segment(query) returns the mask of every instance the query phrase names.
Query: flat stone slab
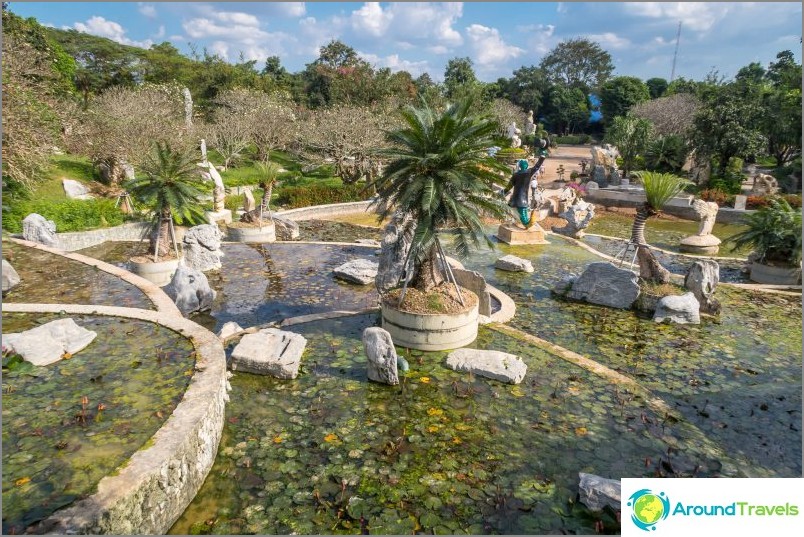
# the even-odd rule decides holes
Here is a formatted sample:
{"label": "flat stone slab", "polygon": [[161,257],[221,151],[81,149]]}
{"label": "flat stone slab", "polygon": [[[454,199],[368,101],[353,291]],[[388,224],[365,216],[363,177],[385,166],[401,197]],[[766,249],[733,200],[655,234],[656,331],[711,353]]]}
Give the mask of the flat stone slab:
{"label": "flat stone slab", "polygon": [[520,228],[513,224],[506,224],[499,226],[496,237],[501,241],[513,245],[540,244],[550,244],[545,238],[545,232],[537,222],[529,229]]}
{"label": "flat stone slab", "polygon": [[620,511],[621,507],[621,482],[618,480],[608,479],[593,474],[581,473],[579,475],[580,480],[579,485],[580,501],[592,511],[601,511],[605,506],[609,506],[616,511]]}
{"label": "flat stone slab", "polygon": [[232,353],[232,359],[231,366],[232,370],[265,375],[269,375],[282,379],[293,379],[297,377],[302,355],[306,347],[307,340],[299,334],[274,328],[265,328],[256,333],[244,335]]}
{"label": "flat stone slab", "polygon": [[515,355],[497,351],[462,348],[450,353],[447,358],[447,366],[456,371],[465,371],[496,380],[512,384],[519,384],[523,379],[527,370],[526,364]]}
{"label": "flat stone slab", "polygon": [[335,268],[333,271],[335,277],[349,282],[361,285],[367,285],[374,282],[378,271],[379,263],[365,259],[356,259],[347,262]]}
{"label": "flat stone slab", "polygon": [[67,197],[71,199],[87,200],[93,198],[88,189],[84,184],[76,180],[64,178],[62,180],[63,188]]}
{"label": "flat stone slab", "polygon": [[97,333],[80,327],[73,319],[67,318],[50,322],[38,327],[19,333],[3,334],[3,345],[20,355],[27,361],[37,366],[49,365],[62,359],[64,353],[74,354],[88,346],[96,337]]}
{"label": "flat stone slab", "polygon": [[517,257],[513,255],[507,255],[496,260],[495,264],[495,268],[502,270],[516,272],[525,272],[530,273],[534,272],[534,268],[532,265],[531,261]]}

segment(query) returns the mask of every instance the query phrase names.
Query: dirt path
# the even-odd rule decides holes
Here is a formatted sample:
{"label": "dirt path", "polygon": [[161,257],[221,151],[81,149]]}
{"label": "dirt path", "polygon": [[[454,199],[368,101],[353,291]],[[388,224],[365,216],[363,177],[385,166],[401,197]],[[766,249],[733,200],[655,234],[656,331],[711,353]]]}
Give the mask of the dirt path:
{"label": "dirt path", "polygon": [[581,172],[580,161],[585,160],[591,164],[591,145],[575,146],[562,146],[560,145],[556,148],[552,149],[550,155],[545,161],[543,165],[545,170],[544,176],[540,181],[541,186],[548,189],[559,188],[564,185],[558,181],[558,175],[556,171],[559,165],[563,165],[565,171],[564,176],[565,183],[570,181],[570,173],[573,171]]}

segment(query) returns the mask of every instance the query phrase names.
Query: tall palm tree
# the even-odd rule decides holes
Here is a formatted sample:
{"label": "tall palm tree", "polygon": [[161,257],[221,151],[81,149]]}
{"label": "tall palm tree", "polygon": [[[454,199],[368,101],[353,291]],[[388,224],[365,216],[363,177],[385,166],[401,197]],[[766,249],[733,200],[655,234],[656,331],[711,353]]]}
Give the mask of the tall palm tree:
{"label": "tall palm tree", "polygon": [[683,178],[667,173],[649,172],[638,172],[646,197],[646,202],[637,209],[637,213],[632,227],[631,242],[637,246],[637,256],[640,268],[640,277],[648,281],[666,283],[670,282],[670,273],[659,264],[649,247],[645,239],[644,232],[645,226],[648,219],[659,214],[663,206],[680,192],[689,182]]}
{"label": "tall palm tree", "polygon": [[508,171],[505,165],[488,156],[487,148],[494,145],[494,138],[498,124],[487,116],[477,116],[470,113],[471,99],[451,104],[444,112],[436,112],[423,100],[419,107],[408,106],[402,113],[403,127],[387,133],[387,140],[391,145],[378,152],[390,160],[380,177],[372,183],[378,195],[373,204],[382,208],[379,214],[380,221],[396,211],[408,216],[399,235],[411,237],[410,255],[413,264],[411,286],[425,292],[445,281],[437,260],[439,244],[437,235],[448,226],[455,235],[455,246],[459,256],[465,256],[472,247],[479,247],[482,238],[493,249],[493,244],[484,233],[482,218],[486,215],[502,219],[508,214],[508,208],[504,201],[493,195],[493,182],[499,179],[498,171]]}
{"label": "tall palm tree", "polygon": [[158,223],[157,232],[151,237],[150,254],[160,256],[168,256],[170,251],[170,241],[169,230],[170,222],[174,216],[187,221],[197,221],[203,218],[203,199],[205,186],[203,182],[194,156],[188,152],[172,148],[169,143],[156,142],[155,147],[142,166],[143,176],[128,181],[124,186],[132,197],[145,205],[152,210]]}

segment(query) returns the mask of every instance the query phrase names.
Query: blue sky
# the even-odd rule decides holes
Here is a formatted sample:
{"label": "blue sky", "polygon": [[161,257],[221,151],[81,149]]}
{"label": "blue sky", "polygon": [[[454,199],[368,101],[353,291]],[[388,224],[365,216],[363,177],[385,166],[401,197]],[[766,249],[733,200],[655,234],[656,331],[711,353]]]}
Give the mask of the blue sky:
{"label": "blue sky", "polygon": [[766,67],[781,50],[791,49],[801,63],[802,2],[714,2],[710,3],[672,2],[426,2],[420,3],[272,2],[11,2],[11,10],[19,15],[36,17],[41,23],[61,28],[73,28],[127,44],[146,47],[167,40],[186,53],[190,42],[235,62],[241,56],[257,60],[260,68],[267,56],[278,55],[287,69],[295,73],[317,57],[318,48],[336,37],[354,48],[374,66],[408,71],[415,76],[427,71],[436,80],[442,80],[446,62],[453,57],[470,57],[480,80],[493,81],[502,76],[509,77],[518,67],[535,65],[563,39],[582,37],[595,41],[612,56],[616,75],[670,78],[678,24],[682,24],[675,75],[698,81],[713,69],[730,79],[743,66],[755,61]]}

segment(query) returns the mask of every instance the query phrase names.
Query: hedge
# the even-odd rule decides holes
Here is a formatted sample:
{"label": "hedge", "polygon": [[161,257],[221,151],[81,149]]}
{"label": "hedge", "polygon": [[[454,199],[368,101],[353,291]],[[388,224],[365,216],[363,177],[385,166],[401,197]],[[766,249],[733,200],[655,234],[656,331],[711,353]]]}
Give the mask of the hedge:
{"label": "hedge", "polygon": [[125,216],[115,204],[116,200],[106,199],[94,199],[92,200],[66,200],[62,201],[24,200],[18,202],[3,210],[2,227],[6,231],[14,233],[22,232],[22,220],[31,213],[38,213],[47,219],[55,222],[57,232],[73,232],[120,225],[124,222]]}
{"label": "hedge", "polygon": [[277,204],[290,209],[328,204],[354,202],[368,200],[372,195],[363,184],[355,184],[338,186],[322,185],[315,185],[280,188],[276,199]]}

